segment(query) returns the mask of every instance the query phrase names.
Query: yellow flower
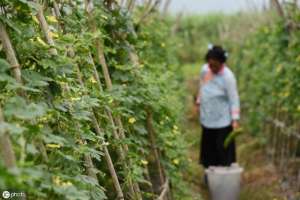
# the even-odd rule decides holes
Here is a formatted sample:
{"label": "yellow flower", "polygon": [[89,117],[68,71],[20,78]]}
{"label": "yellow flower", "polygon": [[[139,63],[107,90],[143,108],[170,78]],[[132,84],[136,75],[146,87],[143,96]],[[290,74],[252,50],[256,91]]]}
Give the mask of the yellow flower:
{"label": "yellow flower", "polygon": [[132,118],[129,118],[128,122],[132,124],[136,122],[136,119],[134,117],[130,117]]}
{"label": "yellow flower", "polygon": [[62,182],[59,176],[54,176],[53,175],[52,180],[55,185],[61,185],[61,181]]}
{"label": "yellow flower", "polygon": [[89,78],[89,81],[92,83],[97,83],[97,82],[93,76]]}
{"label": "yellow flower", "polygon": [[173,129],[172,132],[172,133],[176,135],[177,134],[179,133],[178,130]]}
{"label": "yellow flower", "polygon": [[73,185],[72,182],[69,181],[63,182],[59,176],[53,176],[52,179],[53,183],[56,185],[65,187]]}
{"label": "yellow flower", "polygon": [[104,142],[103,144],[104,146],[108,146],[110,144],[108,142]]}
{"label": "yellow flower", "polygon": [[47,144],[46,147],[53,148],[60,148],[62,146],[58,144]]}
{"label": "yellow flower", "polygon": [[40,37],[38,37],[36,38],[38,42],[44,46],[48,46],[47,45]]}
{"label": "yellow flower", "polygon": [[298,55],[296,59],[297,62],[300,62],[300,55]]}
{"label": "yellow flower", "polygon": [[58,34],[53,32],[49,32],[49,36],[53,38],[58,38],[60,36]]}
{"label": "yellow flower", "polygon": [[36,16],[32,16],[33,21],[38,24],[39,24],[39,22]]}
{"label": "yellow flower", "polygon": [[166,143],[165,141],[166,145],[172,147],[173,145],[174,144],[170,141],[166,141]]}
{"label": "yellow flower", "polygon": [[70,100],[73,101],[77,101],[81,99],[78,97],[71,97]]}
{"label": "yellow flower", "polygon": [[148,161],[146,160],[141,160],[141,163],[144,165],[148,165]]}
{"label": "yellow flower", "polygon": [[113,98],[110,97],[108,103],[111,104],[113,103]]}
{"label": "yellow flower", "polygon": [[73,185],[72,182],[68,181],[66,182],[62,182],[61,186],[69,186]]}
{"label": "yellow flower", "polygon": [[276,73],[280,73],[282,70],[282,66],[283,68],[282,64],[279,64],[276,68]]}
{"label": "yellow flower", "polygon": [[44,116],[40,118],[39,121],[42,122],[46,122],[48,119],[48,117],[46,116]]}
{"label": "yellow flower", "polygon": [[178,165],[180,161],[180,160],[176,158],[177,159],[173,159],[173,163],[176,165]]}
{"label": "yellow flower", "polygon": [[104,15],[101,15],[102,18],[106,20],[108,19],[108,17]]}
{"label": "yellow flower", "polygon": [[57,19],[53,16],[47,16],[47,20],[50,22],[55,23],[57,23]]}
{"label": "yellow flower", "polygon": [[283,93],[282,96],[283,97],[287,97],[291,94],[287,91]]}
{"label": "yellow flower", "polygon": [[178,130],[178,128],[175,124],[173,127],[174,130]]}
{"label": "yellow flower", "polygon": [[39,124],[38,126],[39,128],[43,128],[45,126],[43,124]]}
{"label": "yellow flower", "polygon": [[161,43],[161,47],[164,48],[165,47],[165,43]]}

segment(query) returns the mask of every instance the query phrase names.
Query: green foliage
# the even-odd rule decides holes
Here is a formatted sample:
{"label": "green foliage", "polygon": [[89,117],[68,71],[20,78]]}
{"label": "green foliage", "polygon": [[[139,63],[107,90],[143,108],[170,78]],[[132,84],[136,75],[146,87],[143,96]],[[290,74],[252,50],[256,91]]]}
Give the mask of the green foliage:
{"label": "green foliage", "polygon": [[[150,109],[153,114],[153,123],[156,133],[157,145],[162,154],[161,161],[173,186],[176,199],[181,199],[184,184],[181,172],[187,166],[184,157],[186,147],[178,127],[182,109],[180,102],[182,93],[180,86],[181,75],[177,73],[179,67],[175,52],[177,48],[175,39],[170,39],[170,22],[162,20],[159,14],[150,17],[146,24],[134,24],[139,15],[130,16],[127,12],[117,9],[113,11],[108,10],[101,1],[97,1],[93,15],[97,25],[97,33],[92,33],[88,25],[88,19],[80,1],[70,5],[64,2],[61,9],[62,15],[60,19],[54,19],[49,9],[45,10],[45,15],[55,42],[55,46],[49,46],[45,41],[35,15],[40,5],[26,0],[1,1],[6,13],[0,19],[6,26],[18,59],[22,67],[21,71],[24,84],[16,83],[2,48],[0,54],[0,84],[1,94],[0,101],[3,108],[5,120],[0,126],[10,134],[17,159],[17,169],[13,171],[7,170],[0,162],[0,189],[10,188],[26,192],[28,199],[115,199],[115,193],[110,175],[103,157],[102,147],[107,144],[125,193],[128,189],[128,179],[142,183],[148,183],[143,174],[147,171],[145,160],[150,153],[150,147],[146,122],[146,109]],[[104,45],[104,51],[113,83],[112,91],[106,90],[100,64],[96,61],[96,68],[99,73],[104,91],[99,90],[94,74],[90,53],[94,59],[97,54],[94,39],[100,37]],[[126,136],[126,140],[116,140],[112,135],[114,127],[105,113],[107,110],[112,112],[113,117],[121,116]],[[129,144],[127,159],[133,160],[128,170],[123,168],[117,155],[118,145]],[[92,178],[88,176],[84,163],[84,155],[91,155],[95,166],[99,184]],[[136,67],[130,62],[128,42],[133,45],[139,57],[140,64]],[[92,111],[94,111],[102,129],[103,135],[97,135],[91,121]],[[78,68],[86,87],[82,87],[78,81]],[[57,49],[59,55],[53,55],[48,51],[52,48]],[[72,58],[66,54],[72,48],[75,54]],[[22,96],[18,95],[19,90],[27,92]]]}
{"label": "green foliage", "polygon": [[[300,32],[296,29],[292,29],[289,31],[282,20],[277,18],[272,18],[277,22],[260,26],[257,31],[248,36],[240,47],[232,50],[232,63],[238,63],[239,66],[235,66],[238,75],[241,98],[244,103],[243,107],[245,115],[245,124],[247,124],[253,134],[259,133],[266,123],[266,119],[275,118],[281,118],[284,116],[289,116],[289,122],[299,119],[299,95],[296,94],[299,89],[299,83],[298,79],[299,75],[298,59],[299,51],[298,45],[299,41],[298,37]],[[299,15],[299,11],[287,11],[295,18]]]}
{"label": "green foliage", "polygon": [[[263,13],[238,14],[230,16],[223,15],[196,17],[192,16],[182,21],[182,28],[178,30],[181,36],[180,41],[185,47],[178,51],[182,62],[204,62],[203,58],[207,50],[207,43],[221,44],[229,53],[229,57],[228,64],[235,73],[237,77],[242,106],[242,121],[247,131],[257,135],[260,132],[266,123],[266,119],[281,116],[289,115],[289,121],[299,120],[299,99],[297,93],[299,89],[298,73],[299,55],[298,53],[299,33],[298,29],[292,28],[289,32],[286,23],[272,13],[267,12]],[[299,20],[299,11],[288,5],[285,9],[289,14],[290,21],[296,24]],[[193,70],[192,74],[200,70],[200,65],[197,70]]]}

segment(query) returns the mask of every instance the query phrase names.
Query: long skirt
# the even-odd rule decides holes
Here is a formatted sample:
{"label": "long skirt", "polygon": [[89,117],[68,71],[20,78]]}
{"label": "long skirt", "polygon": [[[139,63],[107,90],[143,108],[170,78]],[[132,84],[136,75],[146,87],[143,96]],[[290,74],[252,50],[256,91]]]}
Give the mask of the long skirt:
{"label": "long skirt", "polygon": [[226,139],[227,136],[229,136],[233,129],[231,125],[227,127],[221,128],[207,128],[202,125],[202,135],[200,151],[200,164],[202,164],[206,169],[210,166],[229,166],[233,163],[236,162],[236,151],[235,142],[233,139],[230,143],[227,147],[227,148],[224,147],[224,143]]}

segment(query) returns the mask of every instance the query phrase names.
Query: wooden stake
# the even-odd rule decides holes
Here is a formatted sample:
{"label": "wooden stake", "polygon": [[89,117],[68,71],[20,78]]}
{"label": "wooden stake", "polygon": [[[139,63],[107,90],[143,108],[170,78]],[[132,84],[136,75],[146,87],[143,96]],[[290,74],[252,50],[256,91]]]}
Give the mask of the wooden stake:
{"label": "wooden stake", "polygon": [[[117,192],[118,199],[119,199],[123,200],[124,198],[123,194],[117,175],[114,167],[109,153],[106,145],[105,144],[103,148],[104,154],[104,156],[108,166],[115,188]],[[50,31],[49,28],[44,16],[43,11],[43,9],[42,6],[38,12],[38,19],[41,27],[47,40],[48,44],[53,46],[54,48],[54,41],[50,34],[49,35]],[[97,134],[103,136],[98,123],[94,114],[93,112],[92,118],[92,122],[93,124]],[[52,50],[53,55],[58,55],[57,50],[55,49]],[[91,166],[91,162],[86,165]],[[79,83],[82,84],[83,84],[83,82]]]}
{"label": "wooden stake", "polygon": [[56,55],[58,54],[56,49],[54,47],[54,41],[50,34],[51,34],[50,31],[47,21],[45,19],[43,12],[43,7],[42,7],[38,10],[37,17],[37,18],[40,24],[40,26],[44,34],[45,38],[47,42],[52,48],[51,47],[50,52],[52,55]]}
{"label": "wooden stake", "polygon": [[[10,137],[7,131],[2,129],[0,129],[0,147],[1,155],[5,165],[8,169],[16,167],[16,160],[15,155],[10,138]],[[3,115],[1,105],[0,108],[0,124],[5,123]]]}
{"label": "wooden stake", "polygon": [[285,18],[284,12],[279,1],[277,0],[271,0],[271,6],[277,10],[277,12],[281,18],[282,17],[284,20]]}
{"label": "wooden stake", "polygon": [[18,83],[23,84],[22,77],[21,79],[21,74],[20,65],[16,57],[15,52],[12,46],[11,42],[7,33],[5,25],[1,22],[0,23],[0,35],[1,41],[3,45],[4,51],[5,51],[8,62],[10,63],[14,74],[14,76]]}
{"label": "wooden stake", "polygon": [[135,0],[127,0],[126,5],[128,11],[131,12],[132,12],[135,6]]}
{"label": "wooden stake", "polygon": [[[3,44],[4,50],[6,54],[8,62],[9,62],[12,67],[14,77],[19,84],[23,85],[23,83],[21,75],[21,67],[18,61],[14,50],[7,32],[6,29],[5,25],[1,22],[0,23],[0,37]],[[44,144],[40,141],[38,141],[38,144],[40,148],[40,150],[44,160],[47,162],[48,162],[48,158],[46,150]],[[22,90],[18,90],[19,95],[23,96],[24,97],[26,96],[26,92]],[[20,160],[24,160],[25,159],[25,155],[23,153],[21,157],[22,159]]]}
{"label": "wooden stake", "polygon": [[163,16],[165,17],[167,15],[169,6],[170,6],[171,0],[166,0],[163,8]]}
{"label": "wooden stake", "polygon": [[155,138],[155,134],[152,122],[152,112],[149,110],[151,109],[146,109],[147,115],[147,127],[148,135],[151,147],[151,153],[154,157],[154,161],[158,171],[159,178],[159,182],[160,186],[162,186],[164,182],[164,178],[163,171],[160,161],[159,154],[156,144]]}
{"label": "wooden stake", "polygon": [[153,4],[152,5],[152,0],[148,0],[147,4],[145,6],[144,12],[142,14],[137,24],[141,24],[145,22],[149,15],[158,7],[161,2],[161,0],[155,0]]}
{"label": "wooden stake", "polygon": [[[108,67],[104,54],[102,44],[99,37],[95,40],[95,44],[97,53],[97,57],[98,61],[101,65],[105,80],[106,85],[109,91],[110,90],[112,89],[112,83],[109,72]],[[93,2],[90,0],[85,0],[85,6],[91,29],[92,32],[96,32],[97,30],[96,24],[92,15],[93,6]],[[129,182],[129,187],[132,193],[134,191],[134,196],[138,199],[142,199],[139,187],[137,183],[130,183],[132,181],[129,181]],[[121,140],[126,138],[124,130],[121,119],[117,115],[116,119],[116,123],[119,130]],[[125,152],[127,153],[128,151],[128,146],[124,145]],[[134,190],[132,190],[133,186]],[[131,162],[130,159],[129,162]]]}
{"label": "wooden stake", "polygon": [[[117,122],[118,124],[116,127],[111,111],[105,108],[105,113],[108,117],[111,124],[113,128],[113,134],[114,138],[118,141],[121,139],[119,133],[117,132],[117,126],[120,127],[122,127],[118,130],[122,130],[121,132],[122,138],[125,138],[125,135],[122,123],[118,117],[117,119],[118,121]],[[118,155],[122,161],[123,163],[124,169],[128,171],[130,169],[129,168],[126,162],[128,162],[131,166],[131,162],[130,158],[128,161],[126,159],[126,155],[128,151],[128,146],[127,144],[123,144],[118,147]],[[137,199],[142,199],[140,190],[137,184],[132,182],[131,178],[129,178],[129,188],[131,196],[136,196]],[[100,80],[99,75],[91,55],[89,55],[89,56],[91,60],[90,60],[93,66],[94,74],[95,79],[96,79],[99,90],[101,93],[103,90],[102,85]]]}
{"label": "wooden stake", "polygon": [[[124,197],[118,178],[108,150],[106,146],[105,145],[103,149],[105,154],[105,159],[107,163],[109,170],[113,180],[115,189],[116,189],[117,193],[119,199],[124,199]],[[95,115],[94,111],[92,110],[93,115],[92,116],[92,122],[97,134],[103,136],[103,135],[98,122]],[[88,172],[92,177],[96,177],[96,175],[94,174],[92,169],[94,168],[92,161],[89,155],[85,157],[85,161],[87,162]],[[77,74],[78,80],[82,88],[84,88],[85,87],[79,67],[76,65],[77,70]],[[101,84],[98,73],[96,77],[96,78],[99,82],[99,85],[101,91],[102,89]],[[52,39],[50,34],[48,34],[48,41],[53,41],[53,45],[54,45],[54,41]],[[48,31],[46,26],[44,29],[44,33],[45,35]],[[56,13],[59,17],[60,15],[60,14],[58,9],[56,9]],[[75,55],[74,51],[71,49],[73,56]],[[43,15],[39,18],[44,19]],[[94,70],[96,70],[95,66],[94,65]],[[57,2],[53,3],[56,4],[56,3]],[[91,56],[90,53],[89,56]]]}

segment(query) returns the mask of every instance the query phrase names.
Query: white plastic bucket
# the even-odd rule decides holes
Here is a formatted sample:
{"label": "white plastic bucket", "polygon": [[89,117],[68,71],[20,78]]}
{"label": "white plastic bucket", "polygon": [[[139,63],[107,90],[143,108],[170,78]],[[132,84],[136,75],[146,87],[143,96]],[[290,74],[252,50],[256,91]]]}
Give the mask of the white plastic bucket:
{"label": "white plastic bucket", "polygon": [[208,184],[212,200],[239,200],[240,191],[241,179],[241,173],[243,172],[243,168],[241,168],[238,164],[234,163],[229,167],[209,167],[205,172],[207,176],[208,180]]}

